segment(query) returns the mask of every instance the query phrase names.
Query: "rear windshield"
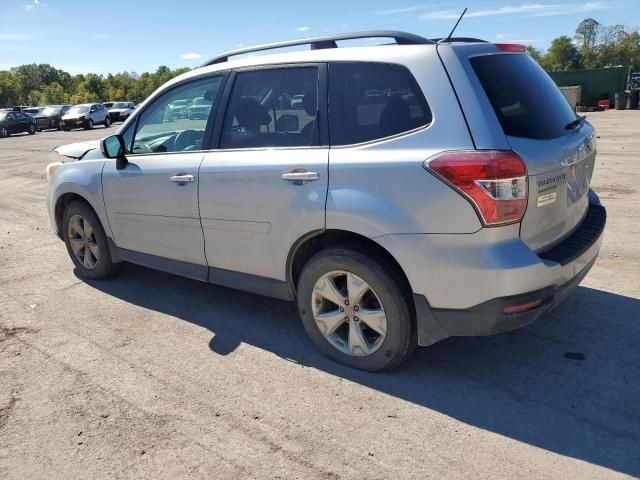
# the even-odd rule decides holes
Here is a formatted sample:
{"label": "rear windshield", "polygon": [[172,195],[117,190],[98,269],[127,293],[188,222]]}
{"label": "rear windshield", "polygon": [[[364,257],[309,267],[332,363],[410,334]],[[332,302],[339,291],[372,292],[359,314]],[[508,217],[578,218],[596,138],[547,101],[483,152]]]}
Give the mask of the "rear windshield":
{"label": "rear windshield", "polygon": [[544,71],[529,55],[517,54],[499,54],[474,57],[469,60],[489,99],[506,135],[536,139],[547,139],[560,137],[570,131],[565,127],[577,118],[569,103],[550,77]]}

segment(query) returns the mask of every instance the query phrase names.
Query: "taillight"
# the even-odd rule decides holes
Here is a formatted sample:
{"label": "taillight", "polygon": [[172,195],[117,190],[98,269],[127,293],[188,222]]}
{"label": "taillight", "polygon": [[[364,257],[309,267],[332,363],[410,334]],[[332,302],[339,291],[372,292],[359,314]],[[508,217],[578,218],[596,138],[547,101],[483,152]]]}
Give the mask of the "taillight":
{"label": "taillight", "polygon": [[485,225],[492,226],[521,221],[527,205],[527,177],[526,166],[520,157],[512,151],[486,151],[476,150],[446,152],[426,161],[425,166],[456,188],[474,204]]}
{"label": "taillight", "polygon": [[496,47],[503,51],[507,52],[511,52],[524,53],[526,50],[526,46],[521,44],[499,43],[495,43]]}

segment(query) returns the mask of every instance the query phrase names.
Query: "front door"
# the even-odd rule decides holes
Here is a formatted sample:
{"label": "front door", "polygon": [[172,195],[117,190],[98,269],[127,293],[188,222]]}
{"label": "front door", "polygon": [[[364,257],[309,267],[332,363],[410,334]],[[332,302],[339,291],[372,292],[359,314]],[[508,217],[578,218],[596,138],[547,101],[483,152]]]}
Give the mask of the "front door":
{"label": "front door", "polygon": [[179,270],[185,275],[206,279],[206,263],[204,251],[204,243],[198,208],[198,170],[204,156],[203,140],[209,123],[210,115],[205,115],[196,121],[169,115],[171,104],[177,101],[191,102],[196,99],[205,99],[211,112],[218,99],[223,77],[219,75],[187,81],[162,94],[142,111],[138,118],[123,135],[129,147],[128,165],[119,171],[114,160],[107,161],[103,173],[103,191],[110,226],[117,246],[126,251],[145,254],[153,257],[136,257],[137,262],[157,265],[144,259],[159,257],[183,263],[170,265],[167,270]]}
{"label": "front door", "polygon": [[297,239],[311,231],[325,229],[325,205],[328,183],[328,149],[326,141],[326,96],[324,85],[325,65],[305,65],[236,72],[221,128],[219,149],[206,152],[200,171],[200,211],[206,246],[206,255],[210,268],[210,281],[223,284],[228,271],[241,272],[282,282],[286,279],[287,254]]}

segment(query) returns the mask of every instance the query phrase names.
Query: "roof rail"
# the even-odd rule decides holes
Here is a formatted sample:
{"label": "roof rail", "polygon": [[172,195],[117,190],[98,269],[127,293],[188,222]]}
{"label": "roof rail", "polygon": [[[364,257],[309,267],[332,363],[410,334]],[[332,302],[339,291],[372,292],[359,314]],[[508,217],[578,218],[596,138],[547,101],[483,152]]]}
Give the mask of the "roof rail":
{"label": "roof rail", "polygon": [[312,50],[320,49],[337,48],[336,41],[369,38],[393,38],[398,45],[433,44],[433,41],[414,34],[398,31],[393,31],[379,30],[326,36],[294,40],[267,44],[243,48],[224,53],[208,61],[202,65],[203,67],[228,61],[229,57],[244,54],[261,51],[303,45],[310,45]]}
{"label": "roof rail", "polygon": [[450,38],[436,38],[430,39],[436,43],[453,43],[457,42],[464,43],[489,43],[488,41],[481,39],[469,37],[452,37]]}

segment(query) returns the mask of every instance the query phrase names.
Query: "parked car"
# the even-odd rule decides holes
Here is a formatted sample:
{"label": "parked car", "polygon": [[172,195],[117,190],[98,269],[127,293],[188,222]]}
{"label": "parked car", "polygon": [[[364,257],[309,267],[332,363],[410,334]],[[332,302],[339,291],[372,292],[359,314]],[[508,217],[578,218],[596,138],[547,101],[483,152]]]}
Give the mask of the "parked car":
{"label": "parked car", "polygon": [[62,129],[62,124],[61,120],[63,115],[71,108],[69,105],[49,105],[37,114],[34,116],[38,130],[53,129]]}
{"label": "parked car", "polygon": [[[226,53],[168,82],[154,93],[115,134],[97,142],[58,147],[58,153],[81,161],[48,165],[48,209],[53,229],[64,242],[77,271],[85,278],[104,279],[116,273],[123,260],[209,282],[296,301],[301,320],[313,343],[328,357],[357,369],[382,370],[395,367],[418,345],[430,345],[450,336],[487,335],[522,327],[552,309],[579,284],[596,260],[603,236],[607,212],[589,186],[596,159],[595,129],[583,118],[577,117],[553,81],[521,46],[462,40],[436,42],[403,32],[373,32],[287,42],[279,46],[312,45],[312,50],[227,61],[235,55],[275,47],[265,46]],[[208,120],[167,122],[165,112],[177,103],[200,98],[213,98]],[[326,48],[340,40],[384,36],[395,38],[397,46]],[[281,97],[304,92],[305,117],[282,109]],[[362,93],[396,91],[393,96]]]}
{"label": "parked car", "polygon": [[109,102],[104,104],[103,104],[108,110],[110,118],[112,123],[117,121],[124,122],[136,108],[134,102]]}
{"label": "parked car", "polygon": [[0,113],[0,138],[7,137],[12,134],[26,132],[32,135],[36,133],[36,127],[35,120],[28,114],[18,111],[4,111]]}
{"label": "parked car", "polygon": [[61,126],[63,130],[68,131],[75,128],[93,129],[96,124],[103,124],[105,128],[111,127],[111,122],[108,110],[102,104],[97,103],[93,104],[81,104],[73,106],[61,117]]}
{"label": "parked car", "polygon": [[290,108],[293,109],[303,109],[304,107],[304,96],[303,94],[299,94],[292,97]]}
{"label": "parked car", "polygon": [[187,118],[187,113],[192,101],[191,99],[177,99],[168,105],[167,117],[170,119]]}
{"label": "parked car", "polygon": [[208,99],[204,98],[195,98],[187,110],[187,117],[192,120],[201,119],[205,119],[205,120],[209,117],[209,113],[212,107],[212,101]]}
{"label": "parked car", "polygon": [[23,111],[27,109],[32,108],[33,107],[24,105],[22,106],[15,106],[11,109],[14,111]]}

